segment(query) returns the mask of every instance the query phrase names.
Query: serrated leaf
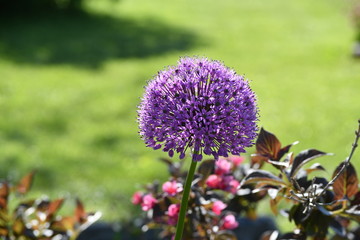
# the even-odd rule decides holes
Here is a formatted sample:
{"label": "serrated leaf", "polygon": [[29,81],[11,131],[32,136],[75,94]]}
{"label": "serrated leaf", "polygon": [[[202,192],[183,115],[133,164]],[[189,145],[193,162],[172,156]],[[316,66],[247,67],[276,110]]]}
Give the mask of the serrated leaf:
{"label": "serrated leaf", "polygon": [[286,185],[284,181],[280,178],[267,171],[261,170],[256,170],[252,172],[245,177],[242,183],[242,185],[244,184],[255,183],[260,181],[263,183],[267,183],[278,186],[279,185]]}
{"label": "serrated leaf", "polygon": [[297,173],[301,168],[303,165],[309,162],[314,159],[325,155],[329,155],[330,154],[314,149],[310,149],[302,151],[294,158],[290,174],[290,177],[295,177]]}
{"label": "serrated leaf", "polygon": [[18,193],[23,195],[27,193],[30,189],[32,184],[34,173],[35,175],[35,171],[33,171],[31,172],[22,178],[18,184],[15,189]]}
{"label": "serrated leaf", "polygon": [[[350,162],[349,164],[342,172],[333,184],[333,189],[335,196],[335,200],[338,200],[343,198],[346,197],[350,198],[356,194],[357,194],[358,190],[358,180],[355,168],[353,166]],[[334,172],[333,177],[334,178],[339,172],[343,167],[345,163],[343,162],[338,166]]]}

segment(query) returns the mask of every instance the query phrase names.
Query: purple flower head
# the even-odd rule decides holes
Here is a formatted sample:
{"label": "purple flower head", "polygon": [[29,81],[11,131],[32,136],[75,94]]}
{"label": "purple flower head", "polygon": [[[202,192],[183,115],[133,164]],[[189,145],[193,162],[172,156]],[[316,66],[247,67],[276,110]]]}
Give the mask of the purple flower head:
{"label": "purple flower head", "polygon": [[245,152],[244,148],[251,146],[257,134],[257,109],[255,96],[244,77],[237,74],[218,61],[212,61],[205,58],[181,58],[176,66],[171,67],[158,73],[148,84],[138,111],[138,119],[141,136],[147,145],[155,149],[162,149],[168,153],[171,158],[175,152],[180,153],[180,158],[184,158],[186,150],[190,147],[193,151],[193,160],[200,161],[203,154],[213,155],[216,160],[220,156],[227,157],[229,152],[234,155],[238,155],[242,152]]}

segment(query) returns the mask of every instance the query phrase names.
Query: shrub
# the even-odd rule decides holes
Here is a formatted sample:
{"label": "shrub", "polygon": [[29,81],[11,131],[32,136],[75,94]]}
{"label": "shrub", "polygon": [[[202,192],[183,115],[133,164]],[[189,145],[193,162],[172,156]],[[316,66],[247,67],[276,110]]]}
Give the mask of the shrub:
{"label": "shrub", "polygon": [[[302,151],[296,155],[289,153],[290,149],[297,142],[282,147],[280,142],[275,135],[262,128],[256,142],[256,152],[252,156],[249,164],[242,163],[245,158],[238,156],[203,161],[198,168],[192,183],[189,203],[185,222],[184,239],[237,239],[236,235],[232,230],[237,228],[238,224],[236,220],[239,216],[245,216],[249,218],[256,218],[256,211],[257,203],[269,196],[270,207],[274,214],[281,213],[296,225],[295,231],[281,234],[277,231],[271,231],[263,234],[262,240],[305,239],[312,239],[323,240],[330,236],[334,239],[360,239],[360,228],[352,229],[351,222],[360,223],[360,193],[356,171],[354,167],[350,162],[360,137],[360,119],[359,125],[351,152],[348,158],[339,164],[333,173],[331,179],[320,177],[308,178],[309,173],[326,170],[318,162],[309,167],[303,167],[308,163],[316,158],[330,154],[314,149],[310,149]],[[154,183],[147,185],[144,191],[135,192],[131,202],[142,207],[144,214],[145,229],[156,228],[161,229],[160,237],[170,239],[174,236],[175,230],[186,172],[181,171],[182,162],[178,163],[163,159],[168,166],[171,177],[163,184]],[[269,164],[276,168],[276,173],[260,169],[265,164]],[[285,201],[290,208],[279,211],[278,206],[281,201]]]}
{"label": "shrub", "polygon": [[91,224],[97,220],[100,216],[100,212],[92,213],[85,212],[84,207],[79,199],[76,200],[76,207],[73,216],[61,216],[58,213],[65,199],[61,198],[59,199],[51,200],[46,197],[35,199],[26,199],[24,198],[30,189],[32,182],[34,172],[31,173],[22,178],[17,185],[12,185],[6,181],[1,181],[0,186],[0,235],[1,239],[13,240],[17,239],[22,240],[32,239],[45,240],[59,240],[76,239],[80,232],[87,228]]}

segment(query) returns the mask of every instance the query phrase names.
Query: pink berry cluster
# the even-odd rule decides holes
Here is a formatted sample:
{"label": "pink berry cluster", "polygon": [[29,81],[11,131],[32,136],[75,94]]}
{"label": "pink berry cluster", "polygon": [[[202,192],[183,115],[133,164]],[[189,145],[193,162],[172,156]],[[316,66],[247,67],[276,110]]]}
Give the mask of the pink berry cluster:
{"label": "pink berry cluster", "polygon": [[[187,220],[193,226],[198,226],[190,234],[199,230],[199,225],[208,234],[216,236],[219,232],[233,230],[238,227],[237,218],[238,214],[228,207],[231,203],[230,198],[236,196],[240,183],[238,178],[237,180],[234,173],[242,164],[245,158],[238,156],[231,156],[227,158],[221,157],[213,162],[213,167],[210,174],[204,177],[199,171],[191,190],[190,198],[187,215]],[[139,191],[135,192],[132,198],[132,203],[141,206],[141,208],[146,214],[148,226],[155,226],[164,230],[163,235],[168,236],[170,240],[174,233],[180,210],[180,204],[183,191],[184,175],[178,173],[162,184],[153,184],[152,187],[147,186],[147,191]]]}

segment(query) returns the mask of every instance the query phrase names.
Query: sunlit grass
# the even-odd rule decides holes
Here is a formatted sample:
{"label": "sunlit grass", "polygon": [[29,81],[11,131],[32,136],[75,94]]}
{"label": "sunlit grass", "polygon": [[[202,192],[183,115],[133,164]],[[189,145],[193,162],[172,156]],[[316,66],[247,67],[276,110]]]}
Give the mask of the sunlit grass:
{"label": "sunlit grass", "polygon": [[[204,0],[186,1],[138,0],[113,2],[91,1],[87,9],[92,14],[78,20],[69,17],[58,21],[58,25],[43,25],[35,27],[31,33],[21,28],[21,24],[10,21],[6,31],[0,30],[0,135],[1,177],[18,178],[34,168],[39,169],[33,190],[54,196],[75,195],[82,199],[87,207],[103,211],[105,221],[131,217],[130,196],[143,183],[167,177],[166,167],[157,160],[164,153],[147,149],[137,134],[136,109],[146,81],[165,66],[175,64],[179,56],[198,55],[221,60],[241,74],[246,74],[258,96],[260,113],[260,125],[277,135],[283,144],[300,141],[294,148],[295,153],[309,147],[337,154],[319,160],[331,173],[336,165],[348,155],[360,112],[359,96],[360,84],[360,62],[351,58],[351,49],[354,36],[348,19],[344,1],[294,1],[272,0],[259,2],[226,0],[209,2]],[[71,21],[78,21],[68,38],[61,35],[57,36],[68,44],[77,43],[82,51],[73,50],[49,37],[53,43],[42,46],[42,34],[73,25]],[[82,46],[81,27],[89,38]],[[26,24],[30,27],[38,21],[30,19]],[[125,43],[134,49],[130,52],[123,47]],[[360,164],[358,152],[353,160]],[[5,49],[18,46],[19,49]],[[26,42],[27,37],[34,42]],[[89,59],[80,54],[84,52]],[[34,59],[33,52],[38,54]]]}

